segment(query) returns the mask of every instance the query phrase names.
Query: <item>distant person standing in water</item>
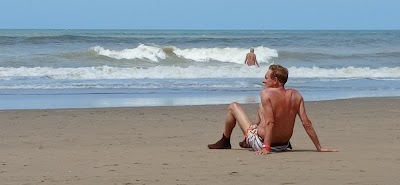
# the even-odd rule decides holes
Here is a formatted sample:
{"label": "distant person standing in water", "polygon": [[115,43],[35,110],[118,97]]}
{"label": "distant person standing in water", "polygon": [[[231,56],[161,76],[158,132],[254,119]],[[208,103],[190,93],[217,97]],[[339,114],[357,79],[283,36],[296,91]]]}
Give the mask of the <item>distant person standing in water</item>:
{"label": "distant person standing in water", "polygon": [[245,61],[245,64],[249,65],[247,66],[257,65],[259,68],[259,65],[257,61],[256,56],[254,53],[254,49],[252,48],[251,48],[249,53],[247,53]]}

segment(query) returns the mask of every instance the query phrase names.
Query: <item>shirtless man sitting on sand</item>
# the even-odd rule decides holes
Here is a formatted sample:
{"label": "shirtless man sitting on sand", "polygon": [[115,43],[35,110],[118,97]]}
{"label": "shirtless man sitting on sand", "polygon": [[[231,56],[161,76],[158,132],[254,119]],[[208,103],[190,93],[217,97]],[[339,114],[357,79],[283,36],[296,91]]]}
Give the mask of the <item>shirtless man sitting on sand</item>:
{"label": "shirtless man sitting on sand", "polygon": [[311,122],[307,116],[302,95],[297,91],[293,89],[285,89],[284,85],[287,81],[288,77],[288,70],[280,65],[271,65],[263,80],[264,86],[260,93],[261,101],[259,105],[256,121],[254,125],[242,108],[239,103],[234,102],[229,105],[226,117],[224,132],[222,138],[214,144],[207,145],[209,149],[231,149],[230,138],[231,134],[237,122],[238,122],[246,139],[238,144],[244,148],[251,148],[256,151],[256,155],[268,155],[271,151],[278,152],[284,151],[292,147],[289,141],[292,136],[296,116],[299,115],[305,130],[319,152],[334,152],[334,149],[330,149],[322,148]]}
{"label": "shirtless man sitting on sand", "polygon": [[259,65],[257,61],[256,56],[254,53],[254,49],[252,48],[251,48],[249,53],[247,53],[245,61],[245,64],[249,65],[247,66],[257,65],[259,68]]}

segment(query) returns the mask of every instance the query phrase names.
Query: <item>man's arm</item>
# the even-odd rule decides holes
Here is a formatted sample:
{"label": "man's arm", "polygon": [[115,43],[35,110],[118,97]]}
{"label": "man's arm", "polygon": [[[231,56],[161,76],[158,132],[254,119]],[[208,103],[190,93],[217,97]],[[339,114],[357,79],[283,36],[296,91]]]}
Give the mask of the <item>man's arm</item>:
{"label": "man's arm", "polygon": [[310,138],[314,144],[318,152],[332,152],[337,150],[331,149],[326,149],[321,147],[318,137],[313,127],[311,122],[308,117],[305,109],[303,97],[301,97],[299,110],[298,114],[302,122],[304,128]]}
{"label": "man's arm", "polygon": [[255,59],[255,64],[259,67],[260,67],[257,60],[256,55],[254,55]]}
{"label": "man's arm", "polygon": [[249,54],[246,54],[245,62],[243,63],[247,64],[247,62]]}

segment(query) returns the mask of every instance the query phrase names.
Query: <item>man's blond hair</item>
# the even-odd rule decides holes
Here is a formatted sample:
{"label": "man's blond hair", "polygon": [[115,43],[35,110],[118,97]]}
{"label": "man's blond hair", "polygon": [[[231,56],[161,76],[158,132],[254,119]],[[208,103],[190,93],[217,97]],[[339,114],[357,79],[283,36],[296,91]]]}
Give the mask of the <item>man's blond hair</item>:
{"label": "man's blond hair", "polygon": [[269,65],[269,70],[271,70],[271,75],[270,77],[272,78],[277,77],[278,81],[284,85],[287,82],[288,78],[288,69],[280,65],[273,64],[275,65]]}

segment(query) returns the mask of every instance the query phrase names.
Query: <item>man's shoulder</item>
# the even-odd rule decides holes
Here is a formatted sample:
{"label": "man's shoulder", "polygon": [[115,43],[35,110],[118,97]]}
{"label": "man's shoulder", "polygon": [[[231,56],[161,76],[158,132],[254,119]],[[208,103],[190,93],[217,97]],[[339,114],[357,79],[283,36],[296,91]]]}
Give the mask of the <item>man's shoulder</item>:
{"label": "man's shoulder", "polygon": [[286,89],[286,91],[294,93],[296,93],[301,94],[295,89]]}
{"label": "man's shoulder", "polygon": [[270,98],[275,96],[279,96],[280,94],[284,94],[276,88],[263,88],[263,90],[262,90],[260,95],[262,96],[260,97]]}
{"label": "man's shoulder", "polygon": [[276,88],[263,88],[261,92],[264,93],[268,94],[269,93],[276,91]]}
{"label": "man's shoulder", "polygon": [[269,98],[269,97],[273,95],[271,94],[275,91],[274,90],[273,88],[263,88],[260,93],[261,98]]}
{"label": "man's shoulder", "polygon": [[287,91],[286,89],[287,93],[289,93],[293,96],[300,98],[302,98],[302,96],[300,92],[299,92],[295,89],[287,89]]}

